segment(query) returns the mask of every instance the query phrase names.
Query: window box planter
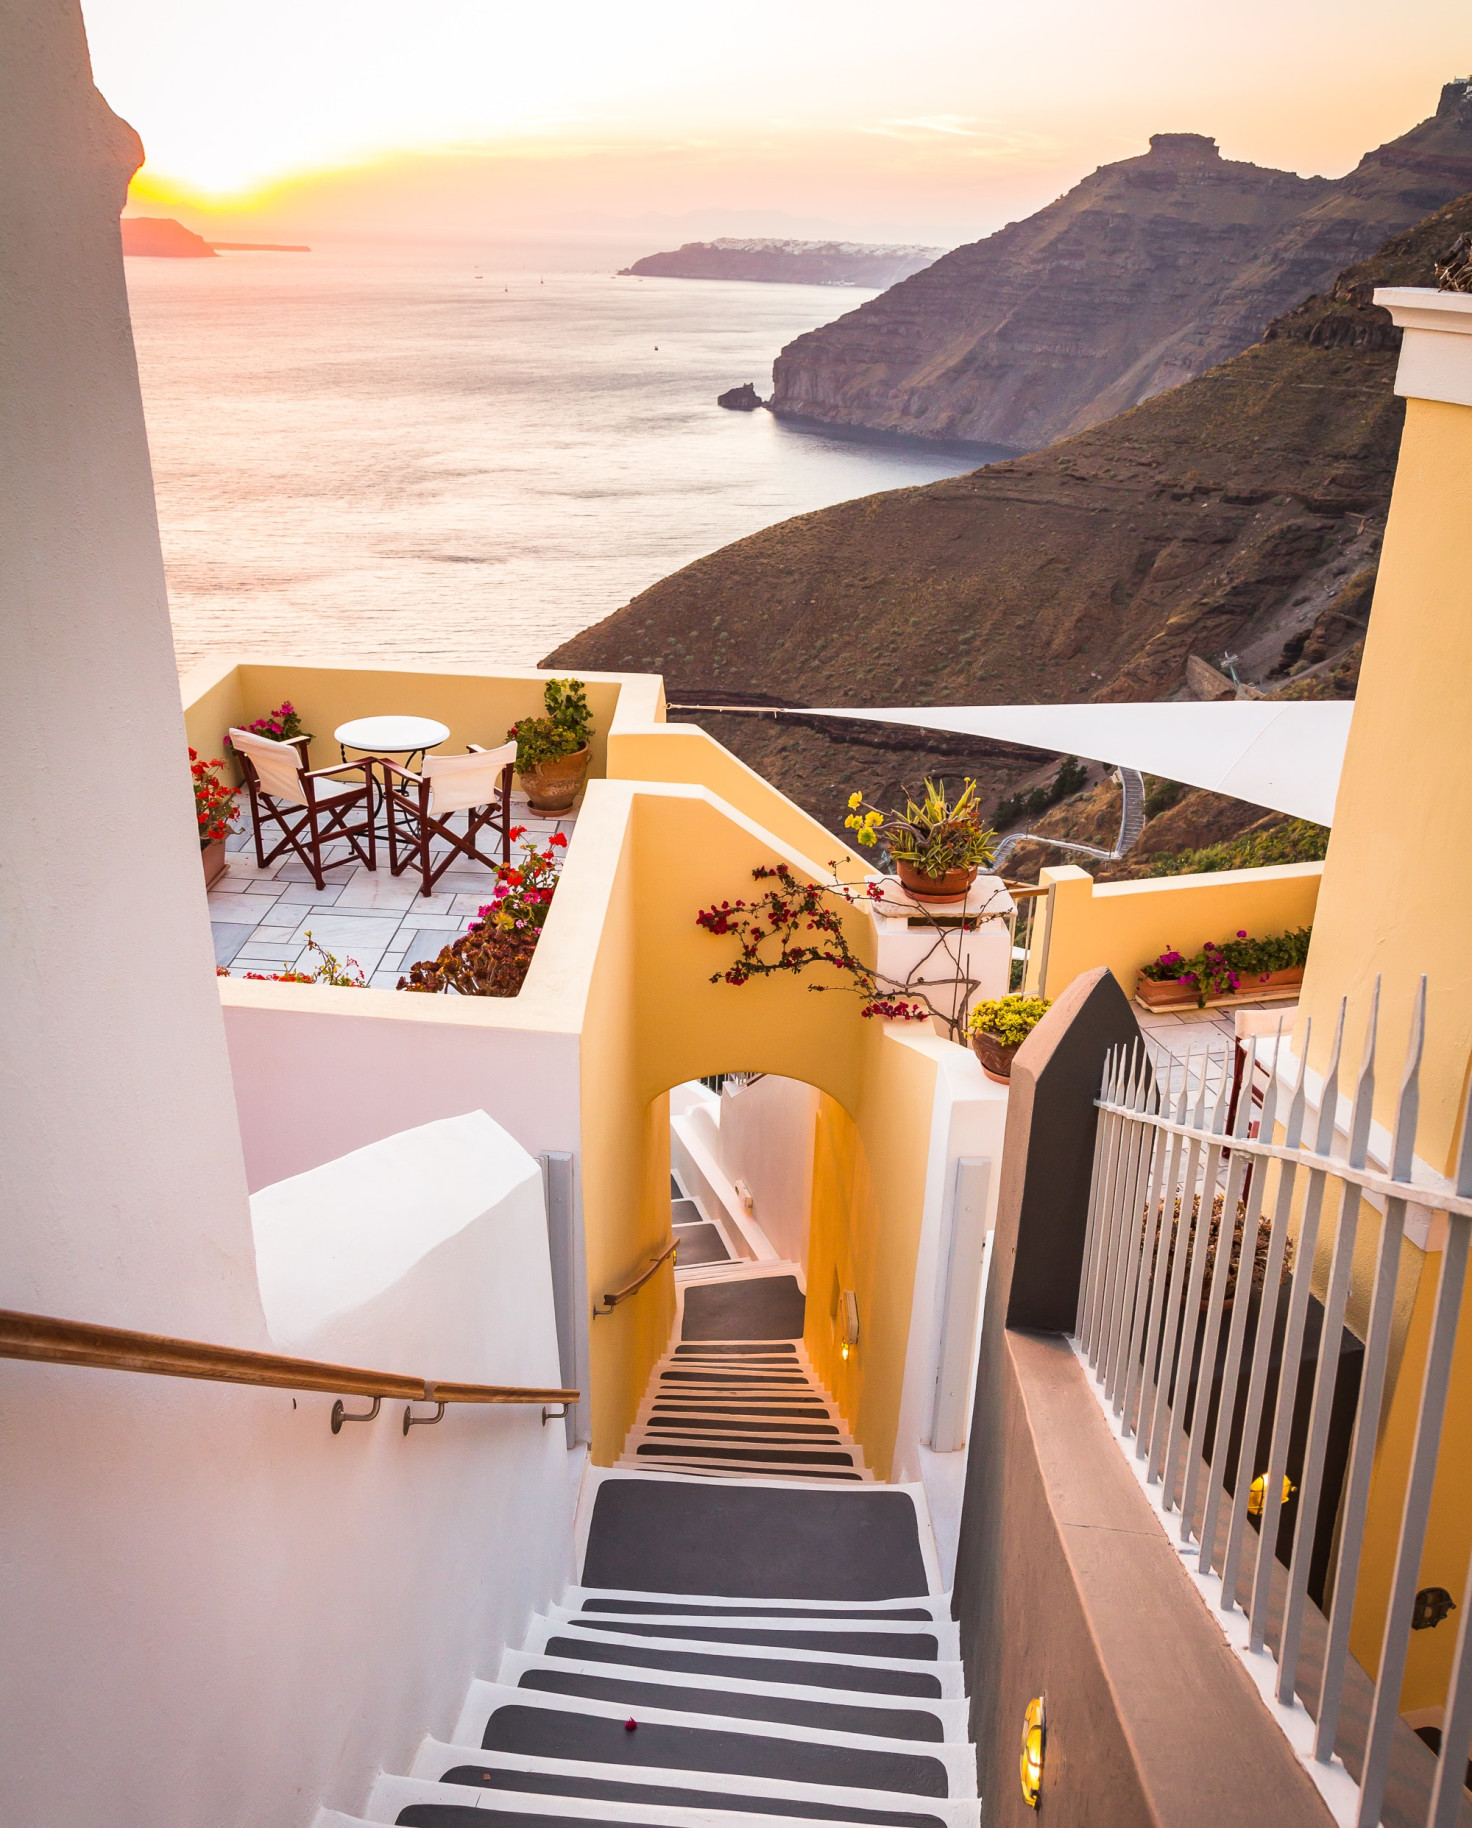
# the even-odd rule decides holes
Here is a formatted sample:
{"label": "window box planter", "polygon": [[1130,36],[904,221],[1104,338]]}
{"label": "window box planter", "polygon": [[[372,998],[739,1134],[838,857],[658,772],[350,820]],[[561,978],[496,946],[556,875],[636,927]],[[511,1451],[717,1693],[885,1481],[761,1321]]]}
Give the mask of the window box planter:
{"label": "window box planter", "polygon": [[206,889],[210,888],[224,873],[227,865],[226,847],[224,838],[201,841],[201,857]]}
{"label": "window box planter", "polygon": [[1297,996],[1303,983],[1304,967],[1296,966],[1244,978],[1238,990],[1231,994],[1207,998],[1204,1005],[1199,1004],[1197,986],[1177,980],[1154,980],[1139,976],[1134,999],[1145,1009],[1155,1012],[1185,1009],[1227,1007],[1268,1000],[1281,1000]]}

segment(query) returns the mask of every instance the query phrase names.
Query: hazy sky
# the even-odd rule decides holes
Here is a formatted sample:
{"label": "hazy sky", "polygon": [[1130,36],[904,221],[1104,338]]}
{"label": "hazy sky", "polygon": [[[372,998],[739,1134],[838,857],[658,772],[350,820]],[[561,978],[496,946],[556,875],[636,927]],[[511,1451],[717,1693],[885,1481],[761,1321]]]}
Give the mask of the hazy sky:
{"label": "hazy sky", "polygon": [[149,157],[132,206],[200,223],[250,218],[252,227],[479,235],[686,223],[697,232],[819,231],[950,240],[972,237],[1049,200],[1098,164],[1141,151],[1151,131],[1192,130],[1215,134],[1227,156],[1333,175],[1432,111],[1441,82],[1472,67],[1468,0],[1407,0],[1388,14],[1380,0],[1113,0],[906,0],[747,0],[735,6],[685,0],[248,0],[83,0],[98,87],[143,136]]}

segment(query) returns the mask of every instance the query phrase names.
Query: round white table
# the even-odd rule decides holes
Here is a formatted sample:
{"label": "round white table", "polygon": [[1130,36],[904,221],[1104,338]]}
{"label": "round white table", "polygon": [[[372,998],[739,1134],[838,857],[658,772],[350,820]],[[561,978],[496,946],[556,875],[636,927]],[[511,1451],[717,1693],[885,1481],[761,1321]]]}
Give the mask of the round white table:
{"label": "round white table", "polygon": [[436,720],[421,717],[384,715],[353,719],[337,727],[334,733],[345,763],[347,747],[376,755],[403,756],[407,758],[417,753],[421,755],[448,739],[449,728]]}

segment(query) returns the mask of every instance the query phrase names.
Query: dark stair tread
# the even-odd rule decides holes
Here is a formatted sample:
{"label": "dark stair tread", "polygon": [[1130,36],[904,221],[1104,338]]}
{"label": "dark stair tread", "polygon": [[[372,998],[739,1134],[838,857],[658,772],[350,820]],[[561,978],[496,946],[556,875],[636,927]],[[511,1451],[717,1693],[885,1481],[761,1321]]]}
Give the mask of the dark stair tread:
{"label": "dark stair tread", "polygon": [[679,1673],[729,1676],[747,1680],[841,1689],[926,1699],[941,1699],[942,1689],[938,1676],[918,1669],[868,1667],[841,1663],[813,1663],[795,1660],[735,1657],[695,1651],[670,1649],[656,1644],[606,1644],[579,1638],[551,1637],[540,1654],[574,1660],[656,1668]]}
{"label": "dark stair tread", "polygon": [[896,1622],[931,1621],[935,1614],[924,1608],[887,1607],[881,1612],[866,1609],[837,1607],[827,1608],[763,1605],[756,1602],[729,1602],[722,1606],[669,1602],[651,1599],[589,1598],[583,1602],[582,1612],[642,1614],[661,1613],[695,1616],[726,1617],[738,1611],[747,1617],[834,1619],[881,1619]]}
{"label": "dark stair tread", "polygon": [[878,1633],[848,1632],[819,1633],[792,1629],[736,1628],[724,1626],[683,1626],[632,1619],[615,1623],[588,1619],[586,1630],[623,1632],[630,1635],[801,1650],[827,1654],[937,1661],[940,1651],[937,1638],[927,1633]]}
{"label": "dark stair tread", "polygon": [[522,1673],[519,1688],[616,1702],[631,1707],[713,1715],[730,1719],[750,1719],[813,1727],[834,1732],[940,1743],[944,1740],[943,1722],[936,1716],[917,1709],[900,1709],[808,1700],[780,1694],[766,1695],[682,1687],[579,1672],[542,1668]]}
{"label": "dark stair tread", "polygon": [[635,1479],[604,1479],[596,1495],[581,1579],[584,1586],[629,1592],[690,1594],[763,1600],[874,1600],[930,1596],[914,1503],[904,1491],[877,1489],[813,1491],[729,1483]]}
{"label": "dark stair tread", "polygon": [[834,1424],[805,1421],[789,1421],[748,1418],[728,1418],[716,1424],[699,1416],[669,1416],[655,1411],[646,1423],[646,1431],[718,1432],[732,1439],[774,1434],[838,1437],[842,1431]]}
{"label": "dark stair tread", "polygon": [[794,1276],[763,1276],[746,1279],[692,1285],[685,1289],[681,1335],[682,1341],[730,1340],[730,1341],[800,1340],[804,1331],[805,1298]]}
{"label": "dark stair tread", "polygon": [[787,1781],[848,1786],[941,1797],[947,1795],[947,1769],[941,1760],[925,1755],[859,1747],[837,1746],[784,1737],[751,1735],[721,1729],[648,1722],[631,1732],[620,1718],[504,1703],[496,1706],[486,1724],[482,1748],[524,1755],[601,1763],[651,1765],[671,1769],[723,1772]]}
{"label": "dark stair tread", "polygon": [[701,1343],[679,1343],[674,1350],[675,1357],[694,1356],[723,1356],[796,1357],[796,1343],[779,1341],[736,1342],[728,1341],[710,1341]]}
{"label": "dark stair tread", "polygon": [[786,1399],[776,1399],[784,1405],[779,1407],[719,1402],[704,1403],[692,1396],[684,1399],[656,1399],[651,1415],[702,1415],[764,1419],[786,1418],[799,1419],[825,1418],[828,1414],[827,1406],[817,1403],[802,1405],[792,1404]]}
{"label": "dark stair tread", "polygon": [[845,1450],[826,1451],[816,1446],[785,1448],[758,1443],[748,1446],[646,1440],[635,1450],[639,1456],[686,1457],[709,1461],[715,1460],[784,1465],[802,1464],[824,1467],[850,1467],[854,1465],[853,1453]]}
{"label": "dark stair tread", "polygon": [[[440,1781],[488,1789],[501,1789],[533,1794],[640,1803],[658,1803],[666,1806],[788,1816],[865,1824],[872,1828],[947,1828],[941,1817],[792,1798],[752,1796],[730,1791],[709,1792],[678,1787],[583,1776],[513,1771],[477,1765],[458,1765],[446,1771]],[[521,1817],[520,1828],[531,1828],[540,1818]]]}
{"label": "dark stair tread", "polygon": [[578,1816],[530,1815],[520,1811],[484,1809],[475,1805],[440,1802],[422,1802],[405,1806],[394,1819],[399,1828],[640,1828],[637,1824],[616,1821],[602,1822]]}

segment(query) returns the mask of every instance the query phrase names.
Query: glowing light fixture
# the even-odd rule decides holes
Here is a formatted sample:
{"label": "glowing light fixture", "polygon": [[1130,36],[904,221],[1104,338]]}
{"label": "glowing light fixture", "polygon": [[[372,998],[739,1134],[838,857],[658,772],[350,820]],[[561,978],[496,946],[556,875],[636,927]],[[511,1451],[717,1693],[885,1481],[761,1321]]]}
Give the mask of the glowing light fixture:
{"label": "glowing light fixture", "polygon": [[848,1289],[840,1292],[839,1310],[840,1344],[841,1356],[844,1361],[848,1361],[859,1340],[859,1318],[856,1294]]}
{"label": "glowing light fixture", "polygon": [[[1247,1513],[1252,1516],[1260,1516],[1263,1511],[1266,1493],[1266,1474],[1260,1474],[1252,1483],[1249,1489],[1247,1504]],[[1282,1503],[1286,1506],[1296,1488],[1286,1473],[1283,1480]]]}
{"label": "glowing light fixture", "polygon": [[1035,1810],[1039,1807],[1045,1745],[1044,1701],[1041,1695],[1029,1701],[1024,1714],[1020,1761],[1020,1774],[1023,1797],[1027,1806]]}

